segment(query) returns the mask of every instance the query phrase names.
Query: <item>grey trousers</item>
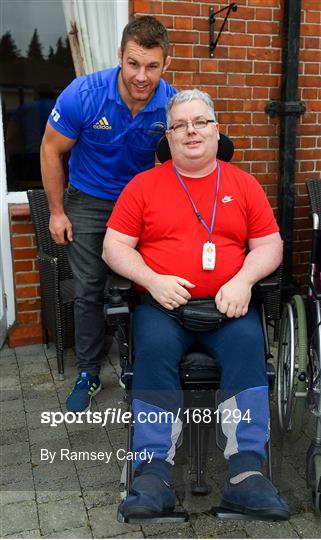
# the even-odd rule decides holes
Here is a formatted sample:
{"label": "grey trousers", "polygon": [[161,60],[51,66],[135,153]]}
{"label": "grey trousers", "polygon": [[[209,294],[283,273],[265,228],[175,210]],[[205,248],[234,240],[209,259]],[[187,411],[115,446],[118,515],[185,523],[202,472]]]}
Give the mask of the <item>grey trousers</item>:
{"label": "grey trousers", "polygon": [[106,223],[114,206],[114,202],[96,198],[88,195],[69,185],[65,200],[65,211],[73,226],[73,240],[68,246],[68,257],[75,281],[75,301],[74,305],[76,364],[79,371],[88,371],[94,376],[99,374],[100,368],[104,355],[105,322],[103,312],[103,293],[107,276],[107,266],[101,258],[104,238],[106,230]]}

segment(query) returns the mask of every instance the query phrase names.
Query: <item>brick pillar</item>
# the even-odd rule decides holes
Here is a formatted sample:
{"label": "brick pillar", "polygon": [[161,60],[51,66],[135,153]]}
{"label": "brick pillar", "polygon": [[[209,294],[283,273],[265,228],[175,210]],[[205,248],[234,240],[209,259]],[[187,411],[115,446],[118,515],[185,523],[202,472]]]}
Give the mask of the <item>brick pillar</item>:
{"label": "brick pillar", "polygon": [[28,205],[11,205],[9,209],[11,234],[12,256],[14,272],[14,276],[16,307],[16,323],[9,329],[8,342],[10,347],[33,344],[42,342],[41,311],[40,290],[36,243],[35,239],[34,228],[30,218],[30,211]]}

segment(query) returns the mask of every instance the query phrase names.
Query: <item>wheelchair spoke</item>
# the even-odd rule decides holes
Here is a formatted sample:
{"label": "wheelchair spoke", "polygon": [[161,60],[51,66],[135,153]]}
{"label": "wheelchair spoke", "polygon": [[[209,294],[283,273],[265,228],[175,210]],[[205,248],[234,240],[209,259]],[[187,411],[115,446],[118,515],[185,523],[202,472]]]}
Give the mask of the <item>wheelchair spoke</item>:
{"label": "wheelchair spoke", "polygon": [[282,313],[278,362],[278,416],[281,429],[285,431],[291,431],[292,434],[296,435],[300,432],[301,428],[305,404],[306,390],[307,350],[307,345],[305,307],[302,298],[296,294],[289,303],[285,305]]}

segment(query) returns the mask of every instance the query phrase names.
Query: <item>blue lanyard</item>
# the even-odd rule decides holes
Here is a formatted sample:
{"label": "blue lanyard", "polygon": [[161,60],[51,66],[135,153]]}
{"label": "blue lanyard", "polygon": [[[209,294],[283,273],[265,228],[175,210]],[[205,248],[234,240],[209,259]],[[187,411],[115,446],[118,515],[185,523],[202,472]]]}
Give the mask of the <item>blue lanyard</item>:
{"label": "blue lanyard", "polygon": [[180,183],[184,189],[190,201],[194,211],[198,219],[203,226],[209,234],[209,240],[212,244],[212,235],[215,219],[217,207],[217,203],[220,184],[220,165],[217,160],[217,174],[216,191],[215,200],[214,202],[210,227],[206,224],[203,218],[199,212],[184,182],[177,169],[173,166],[176,175]]}

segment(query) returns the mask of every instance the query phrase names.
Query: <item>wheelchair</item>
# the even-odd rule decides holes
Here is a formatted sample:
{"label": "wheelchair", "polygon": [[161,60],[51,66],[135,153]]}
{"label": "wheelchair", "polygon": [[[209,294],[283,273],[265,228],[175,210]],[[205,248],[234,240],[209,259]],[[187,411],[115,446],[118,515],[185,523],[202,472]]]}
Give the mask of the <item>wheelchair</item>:
{"label": "wheelchair", "polygon": [[[220,371],[213,358],[203,351],[197,350],[190,350],[182,359],[180,366],[180,379],[182,388],[184,392],[184,411],[188,412],[188,417],[193,420],[184,425],[183,431],[188,431],[188,447],[189,469],[193,477],[191,481],[191,490],[193,495],[205,495],[209,493],[210,489],[205,480],[206,457],[208,442],[209,428],[213,429],[213,423],[207,425],[201,412],[205,410],[217,411],[217,393],[220,383]],[[114,284],[110,291],[109,302],[103,307],[107,323],[114,330],[119,349],[120,363],[125,384],[125,398],[130,409],[131,395],[131,384],[133,372],[133,356],[131,343],[132,329],[132,314],[135,303],[135,295],[130,282],[122,278],[114,277]],[[280,312],[280,298],[281,268],[272,275],[256,284],[253,294],[253,302],[260,315],[265,345],[266,368],[270,393],[273,392],[276,375],[274,365],[269,361],[272,357],[269,342],[269,326],[276,330]],[[160,517],[144,519],[144,523],[180,523],[188,521],[188,515],[183,512],[176,512]],[[211,511],[214,516],[220,519],[254,519],[250,517],[215,506]],[[129,461],[123,472],[120,484],[120,491],[123,497],[127,495],[132,478],[132,467]],[[218,422],[215,422],[215,437],[217,446],[223,451],[225,447],[225,438]],[[269,440],[267,446],[267,476],[272,481],[271,450],[271,445]],[[132,451],[133,425],[131,420],[128,425],[127,440],[127,451]],[[142,518],[134,518],[126,519],[118,512],[118,518],[119,522],[134,523],[142,522]]]}
{"label": "wheelchair", "polygon": [[[191,350],[182,359],[180,366],[180,381],[184,396],[184,410],[189,412],[189,417],[192,421],[184,424],[183,432],[188,431],[188,449],[189,469],[191,476],[191,490],[193,495],[207,495],[211,489],[206,482],[205,473],[209,434],[208,427],[213,427],[203,421],[202,411],[206,409],[217,412],[217,393],[220,383],[220,371],[213,358],[203,351]],[[107,325],[114,329],[119,351],[122,379],[125,384],[125,399],[131,408],[131,385],[133,370],[133,356],[131,344],[132,336],[132,313],[136,302],[130,282],[120,277],[111,288],[109,301],[104,307]],[[270,394],[273,390],[276,376],[274,365],[269,361],[272,357],[269,342],[269,328],[273,327],[276,336],[280,314],[280,291],[282,270],[281,266],[275,273],[258,283],[255,288],[252,300],[259,313],[264,337],[267,374]],[[159,517],[144,519],[144,523],[181,523],[188,520],[188,515],[182,511]],[[224,134],[220,134],[218,158],[228,162],[232,157],[234,149],[232,141]],[[254,519],[248,516],[215,506],[211,511],[214,516],[221,519]],[[127,495],[132,478],[132,469],[130,461],[123,472],[120,484],[120,491],[123,497]],[[159,161],[163,162],[171,158],[167,140],[164,136],[159,142],[156,153]],[[224,451],[226,440],[219,423],[215,422],[215,437],[217,446]],[[271,447],[270,440],[267,444],[267,476],[272,481]],[[131,421],[128,425],[127,440],[127,450],[132,451],[133,425]],[[117,518],[120,522],[133,523],[142,522],[141,518],[126,519],[119,511]]]}
{"label": "wheelchair", "polygon": [[296,294],[284,304],[281,317],[278,358],[277,377],[278,418],[280,427],[285,433],[289,433],[294,440],[301,434],[305,412],[310,411],[315,418],[315,435],[311,441],[306,458],[306,475],[307,487],[311,490],[314,509],[317,515],[321,515],[321,188],[320,181],[309,180],[306,182],[312,214],[312,243],[308,277],[308,291],[305,300],[301,295]]}

